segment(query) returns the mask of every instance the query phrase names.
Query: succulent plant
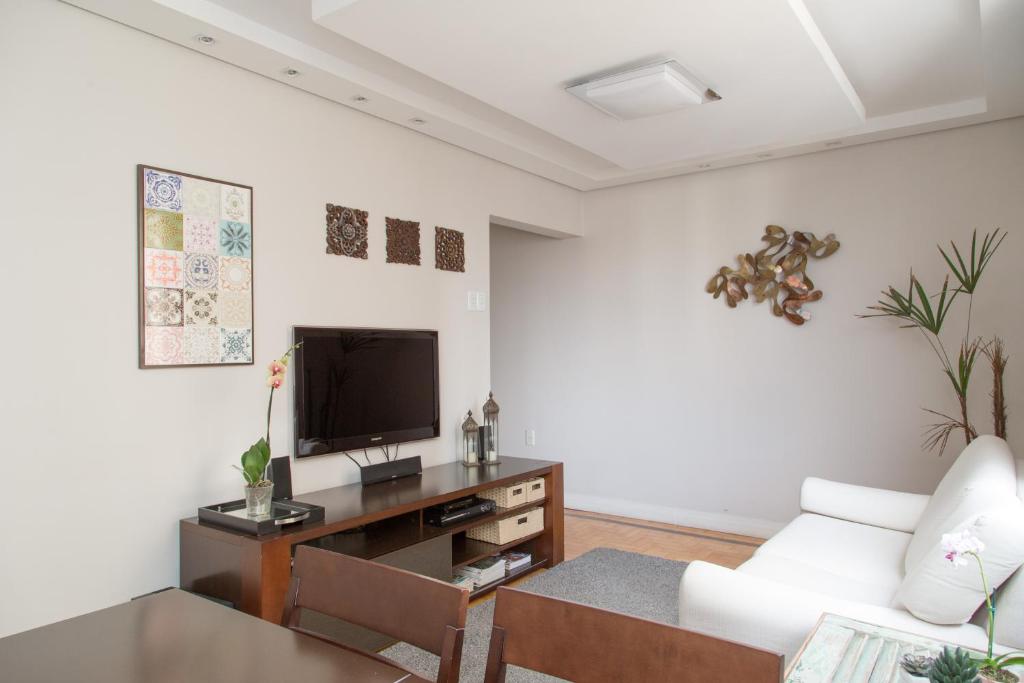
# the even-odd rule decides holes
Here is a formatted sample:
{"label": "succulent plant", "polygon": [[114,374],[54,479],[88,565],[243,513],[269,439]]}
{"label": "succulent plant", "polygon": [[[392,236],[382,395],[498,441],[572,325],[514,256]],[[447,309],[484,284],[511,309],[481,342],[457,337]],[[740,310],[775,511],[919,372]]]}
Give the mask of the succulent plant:
{"label": "succulent plant", "polygon": [[934,663],[934,658],[928,655],[911,654],[907,653],[901,658],[901,666],[910,675],[924,678],[928,677],[930,671]]}
{"label": "succulent plant", "polygon": [[973,683],[978,680],[978,667],[976,662],[971,658],[967,652],[958,647],[954,650],[946,646],[942,653],[936,657],[928,674],[929,680],[933,683]]}

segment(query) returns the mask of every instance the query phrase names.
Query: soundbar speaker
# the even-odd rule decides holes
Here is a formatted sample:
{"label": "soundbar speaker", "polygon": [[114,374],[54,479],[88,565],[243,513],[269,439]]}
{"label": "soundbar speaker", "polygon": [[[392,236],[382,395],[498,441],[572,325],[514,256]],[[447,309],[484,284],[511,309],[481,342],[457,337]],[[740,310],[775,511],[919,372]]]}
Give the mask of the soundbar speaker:
{"label": "soundbar speaker", "polygon": [[366,486],[409,476],[422,474],[421,456],[415,456],[362,467],[360,469],[362,485]]}

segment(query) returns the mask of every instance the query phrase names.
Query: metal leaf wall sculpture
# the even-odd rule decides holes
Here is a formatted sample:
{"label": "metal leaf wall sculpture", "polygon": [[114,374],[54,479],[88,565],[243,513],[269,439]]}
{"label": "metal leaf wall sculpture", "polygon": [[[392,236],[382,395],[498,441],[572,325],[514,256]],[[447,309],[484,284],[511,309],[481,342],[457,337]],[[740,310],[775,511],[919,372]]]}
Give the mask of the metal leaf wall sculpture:
{"label": "metal leaf wall sculpture", "polygon": [[816,289],[806,270],[810,258],[820,259],[830,256],[841,247],[833,233],[818,241],[813,233],[796,231],[791,234],[778,225],[767,225],[762,239],[768,245],[753,255],[746,253],[737,256],[738,268],[721,267],[707,284],[706,291],[717,299],[724,292],[727,305],[732,309],[741,301],[752,296],[757,304],[770,299],[772,313],[797,325],[801,325],[811,317],[803,305],[822,299],[823,293]]}

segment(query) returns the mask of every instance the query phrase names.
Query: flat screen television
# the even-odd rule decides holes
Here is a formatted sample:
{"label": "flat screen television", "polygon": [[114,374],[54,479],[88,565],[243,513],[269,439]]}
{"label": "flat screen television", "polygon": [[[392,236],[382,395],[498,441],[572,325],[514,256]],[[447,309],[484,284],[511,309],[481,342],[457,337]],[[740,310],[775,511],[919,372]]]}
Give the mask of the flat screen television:
{"label": "flat screen television", "polygon": [[295,390],[295,457],[320,455],[438,437],[440,433],[438,365],[438,337],[436,331],[306,327],[294,327],[294,341],[303,344],[296,350],[294,364]]}

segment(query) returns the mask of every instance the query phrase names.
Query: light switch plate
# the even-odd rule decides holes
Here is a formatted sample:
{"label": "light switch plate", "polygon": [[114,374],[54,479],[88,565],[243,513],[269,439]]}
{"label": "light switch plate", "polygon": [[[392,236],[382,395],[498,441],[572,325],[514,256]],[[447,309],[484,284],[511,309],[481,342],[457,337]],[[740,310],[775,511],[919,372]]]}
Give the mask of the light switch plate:
{"label": "light switch plate", "polygon": [[467,310],[477,312],[487,311],[487,293],[480,291],[467,291]]}

